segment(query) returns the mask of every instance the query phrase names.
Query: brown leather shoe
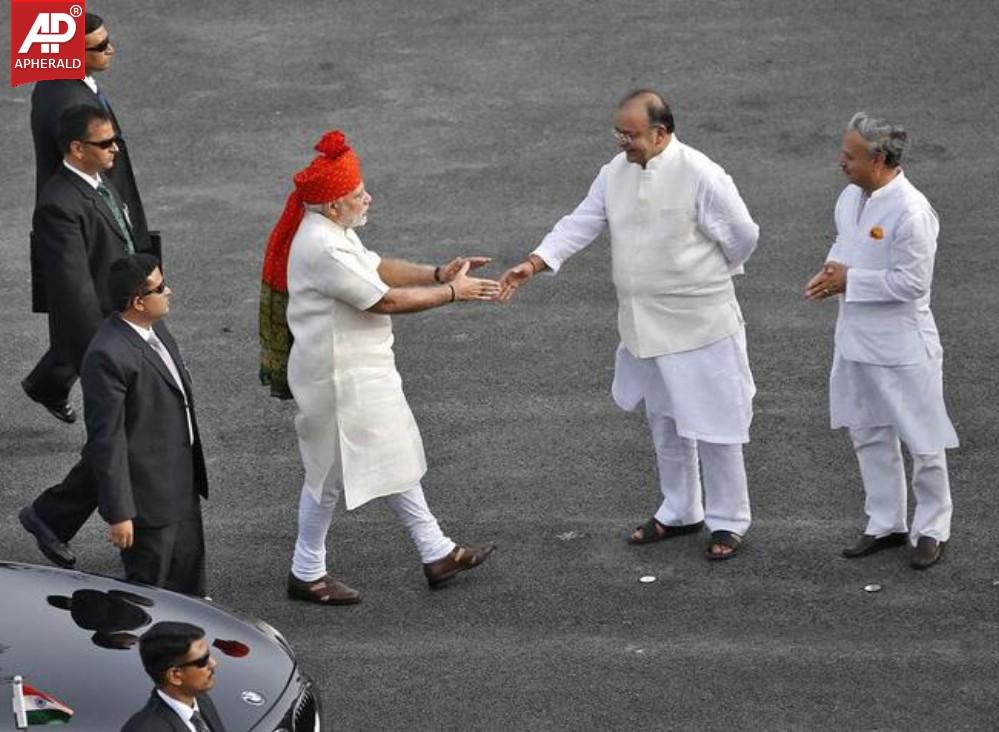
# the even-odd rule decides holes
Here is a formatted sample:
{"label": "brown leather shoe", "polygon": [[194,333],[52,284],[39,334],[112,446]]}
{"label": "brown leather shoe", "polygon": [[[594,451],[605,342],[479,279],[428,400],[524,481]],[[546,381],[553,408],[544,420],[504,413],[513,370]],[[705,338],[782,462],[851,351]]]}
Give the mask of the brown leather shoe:
{"label": "brown leather shoe", "polygon": [[928,536],[920,536],[917,541],[916,545],[913,549],[910,558],[910,565],[915,569],[926,569],[939,561],[942,555],[946,542],[940,542],[933,538]]}
{"label": "brown leather shoe", "polygon": [[431,588],[437,588],[461,572],[472,569],[483,563],[496,548],[494,544],[488,544],[481,547],[474,547],[456,546],[451,553],[440,559],[423,565],[424,573]]}
{"label": "brown leather shoe", "polygon": [[289,573],[287,591],[289,598],[326,605],[351,605],[361,602],[362,597],[360,592],[335,579],[329,573],[317,580],[310,582],[306,582]]}
{"label": "brown leather shoe", "polygon": [[863,534],[856,543],[842,550],[842,555],[847,558],[858,558],[866,556],[894,547],[903,545],[907,542],[908,536],[905,532],[895,532],[879,537]]}

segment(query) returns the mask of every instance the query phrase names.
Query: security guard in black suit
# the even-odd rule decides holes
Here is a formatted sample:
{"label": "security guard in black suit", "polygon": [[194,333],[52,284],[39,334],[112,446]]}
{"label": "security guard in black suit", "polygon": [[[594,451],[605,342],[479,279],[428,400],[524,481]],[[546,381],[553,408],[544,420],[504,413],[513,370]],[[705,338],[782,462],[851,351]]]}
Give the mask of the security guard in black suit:
{"label": "security guard in black suit", "polygon": [[[85,30],[85,66],[87,75],[84,80],[49,80],[36,83],[31,99],[31,126],[36,158],[36,203],[41,199],[42,193],[50,179],[63,169],[66,151],[59,134],[59,121],[66,110],[83,105],[100,108],[108,115],[116,141],[112,166],[100,172],[110,188],[118,194],[120,205],[128,224],[135,251],[148,251],[162,258],[159,232],[149,232],[143,206],[132,169],[127,145],[117,118],[107,97],[94,80],[94,75],[109,68],[115,49],[100,17],[87,12]],[[66,399],[78,373],[78,364],[57,360],[55,353],[49,354],[21,384],[29,397],[43,406],[58,419],[70,423],[75,421],[76,415]],[[32,310],[39,313],[49,312],[50,304],[46,293],[44,252],[46,232],[34,229],[31,236]]]}
{"label": "security guard in black suit", "polygon": [[198,732],[225,732],[225,728],[207,692],[213,687],[216,661],[212,658],[203,628],[180,622],[158,622],[143,634],[139,641],[139,652],[144,668],[156,686],[145,706],[126,722],[121,732],[188,732],[192,728]]}
{"label": "security guard in black suit", "polygon": [[[68,404],[69,391],[81,370],[84,353],[103,318],[113,310],[107,279],[112,263],[135,250],[135,238],[128,222],[120,196],[104,175],[112,166],[118,151],[117,140],[110,118],[102,108],[82,105],[66,109],[59,121],[60,146],[64,151],[62,166],[46,183],[39,197],[33,219],[39,266],[38,279],[48,312],[50,347],[22,385],[31,397],[68,422],[76,418]],[[23,526],[35,535],[44,554],[60,566],[72,566],[76,560],[66,545],[96,507],[96,494],[89,497],[64,495],[61,490],[51,489],[20,513]]]}

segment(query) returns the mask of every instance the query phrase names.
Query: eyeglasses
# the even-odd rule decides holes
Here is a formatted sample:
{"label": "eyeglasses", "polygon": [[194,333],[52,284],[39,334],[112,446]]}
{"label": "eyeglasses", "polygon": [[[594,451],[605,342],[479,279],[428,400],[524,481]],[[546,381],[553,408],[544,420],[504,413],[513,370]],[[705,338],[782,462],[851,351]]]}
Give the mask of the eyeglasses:
{"label": "eyeglasses", "polygon": [[96,45],[91,47],[87,47],[84,49],[88,52],[104,53],[112,45],[111,42],[110,36],[106,36],[105,39]]}
{"label": "eyeglasses", "polygon": [[210,651],[206,651],[204,655],[194,660],[182,663],[175,664],[175,668],[181,668],[193,666],[200,668],[205,668],[209,663],[211,656]]}
{"label": "eyeglasses", "polygon": [[156,287],[141,293],[140,297],[144,297],[155,294],[159,295],[163,294],[167,286],[165,279]]}
{"label": "eyeglasses", "polygon": [[666,126],[657,124],[655,125],[651,125],[645,130],[633,133],[621,131],[615,128],[611,131],[617,141],[624,144],[630,144],[638,137],[648,130],[658,128],[665,130]]}
{"label": "eyeglasses", "polygon": [[104,150],[108,150],[113,146],[119,143],[120,139],[117,135],[108,139],[96,141],[84,140],[79,140],[81,143],[94,146]]}

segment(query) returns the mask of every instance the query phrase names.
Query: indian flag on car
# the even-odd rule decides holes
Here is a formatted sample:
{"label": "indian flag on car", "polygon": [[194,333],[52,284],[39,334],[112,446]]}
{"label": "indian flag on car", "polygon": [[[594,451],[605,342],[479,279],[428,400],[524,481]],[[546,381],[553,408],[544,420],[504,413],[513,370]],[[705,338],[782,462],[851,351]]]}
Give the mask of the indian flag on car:
{"label": "indian flag on car", "polygon": [[[21,678],[15,678],[14,701],[14,708],[16,720],[20,729],[23,722],[30,726],[35,725],[52,725],[69,724],[73,715],[72,710],[51,696],[29,685],[18,683]],[[17,699],[19,690],[21,698]]]}

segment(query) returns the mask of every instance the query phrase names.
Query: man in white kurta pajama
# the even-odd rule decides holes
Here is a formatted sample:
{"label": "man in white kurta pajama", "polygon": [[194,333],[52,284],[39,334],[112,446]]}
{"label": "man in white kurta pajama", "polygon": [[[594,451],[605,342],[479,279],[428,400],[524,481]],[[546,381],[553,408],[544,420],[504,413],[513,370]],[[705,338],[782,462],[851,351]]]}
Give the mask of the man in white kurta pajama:
{"label": "man in white kurta pajama", "polygon": [[433,588],[485,560],[494,547],[462,547],[444,535],[427,505],[420,481],[427,468],[421,436],[405,397],[394,360],[391,312],[416,312],[458,301],[493,299],[499,291],[498,283],[466,277],[467,270],[489,262],[486,258],[459,258],[439,268],[384,259],[364,247],[354,230],[365,223],[371,197],[365,192],[359,162],[340,132],[330,132],[316,145],[320,155],[294,178],[296,186],[269,242],[265,268],[286,263],[287,323],[294,338],[287,364],[287,381],[299,410],[294,422],[306,475],[299,502],[299,529],[287,588],[291,598],[332,605],[360,602],[360,593],[326,573],[326,538],[341,491],[348,511],[383,496],[408,531],[422,560],[427,581]]}
{"label": "man in white kurta pajama", "polygon": [[[745,329],[732,281],[755,249],[759,232],[731,179],[722,168],[675,137],[670,108],[657,93],[642,90],[625,97],[615,116],[615,133],[623,152],[602,168],[582,203],[569,215],[561,219],[527,260],[505,274],[503,298],[544,268],[555,275],[568,258],[594,241],[608,224],[611,238],[613,278],[618,297],[618,325],[621,341],[617,351],[612,394],[617,404],[630,412],[643,402],[656,450],[663,501],[653,517],[631,536],[631,543],[647,543],[697,531],[705,524],[712,533],[707,555],[711,560],[732,557],[750,524],[750,505],[741,445],[748,442],[755,388],[747,359]],[[703,505],[699,462],[704,482]]]}
{"label": "man in white kurta pajama", "polygon": [[[857,457],[866,495],[867,526],[859,541],[842,552],[851,559],[911,541],[911,565],[922,570],[936,562],[949,538],[952,509],[945,450],[959,444],[944,405],[942,381],[942,349],[929,301],[939,225],[936,214],[924,195],[909,182],[899,165],[908,138],[903,130],[860,113],[850,121],[841,152],[841,166],[852,183],[841,193],[835,208],[836,238],[823,269],[809,282],[805,293],[811,300],[839,297],[834,359],[830,379],[831,427],[848,427]],[[911,526],[907,531],[906,480],[899,440],[905,443],[913,459],[912,486],[917,505]]]}

